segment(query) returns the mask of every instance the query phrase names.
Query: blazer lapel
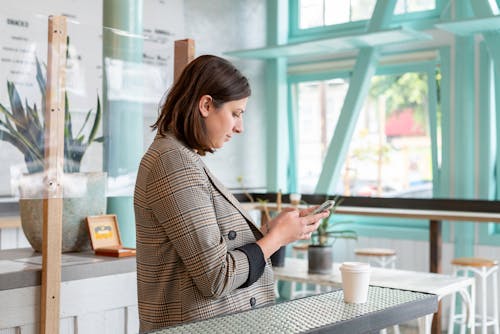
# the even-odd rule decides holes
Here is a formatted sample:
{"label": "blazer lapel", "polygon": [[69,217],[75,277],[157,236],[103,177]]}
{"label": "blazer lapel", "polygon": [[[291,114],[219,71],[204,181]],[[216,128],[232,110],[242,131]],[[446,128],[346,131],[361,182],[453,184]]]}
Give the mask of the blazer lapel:
{"label": "blazer lapel", "polygon": [[252,219],[246,211],[246,210],[242,208],[239,202],[218,180],[215,176],[211,174],[211,173],[204,163],[202,162],[203,167],[206,173],[211,181],[214,185],[227,200],[244,216],[251,225],[252,226],[260,232],[259,228],[257,227]]}

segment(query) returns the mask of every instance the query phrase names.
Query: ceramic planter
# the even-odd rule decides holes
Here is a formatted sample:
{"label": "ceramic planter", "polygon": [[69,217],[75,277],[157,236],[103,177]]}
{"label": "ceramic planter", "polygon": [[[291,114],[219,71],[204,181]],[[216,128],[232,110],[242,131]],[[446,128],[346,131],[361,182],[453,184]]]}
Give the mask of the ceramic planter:
{"label": "ceramic planter", "polygon": [[311,274],[327,274],[331,273],[332,269],[333,261],[333,246],[329,245],[324,246],[316,245],[308,245],[308,272]]}
{"label": "ceramic planter", "polygon": [[[105,214],[106,210],[106,173],[97,172],[95,173],[82,173],[64,174],[63,185],[64,192],[63,205],[62,246],[62,252],[81,251],[90,250],[90,244],[88,230],[85,220],[85,216]],[[19,202],[19,206],[22,228],[30,244],[37,252],[41,252],[42,248],[43,222],[43,192],[40,192],[40,187],[39,183],[40,176],[36,175],[27,175],[25,181],[21,182],[20,189],[21,198]]]}
{"label": "ceramic planter", "polygon": [[281,246],[276,252],[271,255],[271,260],[273,267],[283,267],[285,264],[286,250],[286,246]]}

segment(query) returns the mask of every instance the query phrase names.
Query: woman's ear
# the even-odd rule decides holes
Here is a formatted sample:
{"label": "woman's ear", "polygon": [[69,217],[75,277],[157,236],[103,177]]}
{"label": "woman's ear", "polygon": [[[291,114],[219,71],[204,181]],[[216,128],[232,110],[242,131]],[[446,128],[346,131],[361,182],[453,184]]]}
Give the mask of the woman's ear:
{"label": "woman's ear", "polygon": [[208,117],[209,114],[212,108],[212,97],[208,95],[204,95],[200,98],[199,105],[199,110],[203,118]]}

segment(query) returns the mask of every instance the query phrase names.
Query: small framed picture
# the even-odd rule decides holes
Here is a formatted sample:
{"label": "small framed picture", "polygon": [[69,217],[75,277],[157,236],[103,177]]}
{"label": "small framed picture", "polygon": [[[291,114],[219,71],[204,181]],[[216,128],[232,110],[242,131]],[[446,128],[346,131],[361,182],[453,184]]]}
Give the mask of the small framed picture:
{"label": "small framed picture", "polygon": [[118,257],[131,256],[135,255],[135,248],[127,248],[123,247],[120,236],[117,217],[116,215],[99,215],[97,216],[90,216],[86,217],[88,227],[92,246],[96,255],[100,255]]}

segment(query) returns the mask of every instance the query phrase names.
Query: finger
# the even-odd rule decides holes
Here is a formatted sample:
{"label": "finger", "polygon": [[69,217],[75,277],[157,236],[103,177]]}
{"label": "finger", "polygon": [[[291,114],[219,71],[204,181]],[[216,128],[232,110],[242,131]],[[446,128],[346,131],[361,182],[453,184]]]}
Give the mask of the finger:
{"label": "finger", "polygon": [[312,232],[304,232],[303,234],[302,232],[300,239],[305,240],[307,240],[311,238],[312,234]]}
{"label": "finger", "polygon": [[298,213],[298,209],[291,207],[285,207],[287,208],[283,208],[281,212],[290,212],[297,211]]}
{"label": "finger", "polygon": [[319,226],[320,222],[319,221],[313,224],[307,225],[304,230],[304,233],[311,233],[317,230]]}
{"label": "finger", "polygon": [[311,207],[304,209],[300,211],[300,216],[303,217],[307,216],[308,215],[314,211],[315,209],[319,207],[320,206],[315,206]]}
{"label": "finger", "polygon": [[303,218],[305,221],[307,225],[313,224],[320,220],[329,216],[330,212],[328,211],[324,211],[322,212],[317,214],[304,217]]}

